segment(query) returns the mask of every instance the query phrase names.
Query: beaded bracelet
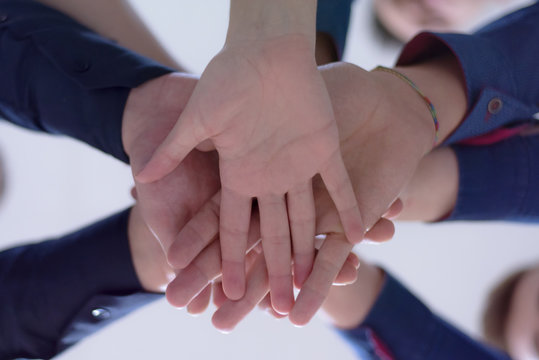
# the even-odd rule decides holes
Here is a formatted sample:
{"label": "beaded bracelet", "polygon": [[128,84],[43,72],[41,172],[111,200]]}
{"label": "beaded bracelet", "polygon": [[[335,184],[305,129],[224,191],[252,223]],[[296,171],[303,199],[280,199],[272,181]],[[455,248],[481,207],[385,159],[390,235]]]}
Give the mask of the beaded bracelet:
{"label": "beaded bracelet", "polygon": [[403,74],[393,69],[382,66],[379,66],[372,70],[375,71],[383,71],[391,74],[397,77],[405,82],[413,88],[422,98],[425,102],[433,119],[435,130],[435,135],[434,144],[436,145],[439,135],[439,123],[437,117],[437,113],[434,106],[427,96],[419,89],[413,81]]}

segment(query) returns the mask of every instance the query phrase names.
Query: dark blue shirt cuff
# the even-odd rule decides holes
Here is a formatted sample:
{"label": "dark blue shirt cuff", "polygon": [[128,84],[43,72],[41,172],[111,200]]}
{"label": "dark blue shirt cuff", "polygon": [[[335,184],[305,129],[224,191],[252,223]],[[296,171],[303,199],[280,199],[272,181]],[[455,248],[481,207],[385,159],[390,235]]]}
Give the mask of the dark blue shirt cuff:
{"label": "dark blue shirt cuff", "polygon": [[461,140],[482,135],[509,124],[530,121],[533,115],[539,111],[539,72],[537,72],[537,54],[539,54],[539,2],[508,15],[494,22],[471,35],[458,34],[422,33],[417,36],[405,46],[398,61],[398,65],[408,65],[421,62],[447,51],[453,54],[460,64],[467,91],[468,109],[466,117],[458,128],[448,138],[444,144],[456,143]]}
{"label": "dark blue shirt cuff", "polygon": [[149,80],[168,73],[173,70],[132,52],[98,35],[59,12],[30,0],[9,0],[0,2],[0,90],[0,115],[13,123],[30,129],[69,136],[78,139],[123,161],[129,161],[122,146],[121,131],[123,111],[130,90]]}
{"label": "dark blue shirt cuff", "polygon": [[453,147],[458,160],[459,172],[459,187],[456,205],[453,211],[446,220],[499,220],[533,222],[539,221],[539,189],[537,185],[539,181],[539,164],[536,159],[539,152],[539,135],[525,137],[519,136],[488,146],[465,146],[461,145]]}
{"label": "dark blue shirt cuff", "polygon": [[[510,360],[506,355],[470,338],[434,314],[420,301],[392,276],[387,274],[385,282],[378,298],[364,322],[358,328],[341,332],[356,346],[361,345],[363,349],[367,347],[364,340],[373,336],[365,336],[365,332],[372,331],[380,341],[384,344],[395,359],[420,360],[427,359],[448,360],[463,359],[486,360]],[[372,342],[369,346],[381,346]],[[383,357],[373,357],[373,359],[382,359]]]}

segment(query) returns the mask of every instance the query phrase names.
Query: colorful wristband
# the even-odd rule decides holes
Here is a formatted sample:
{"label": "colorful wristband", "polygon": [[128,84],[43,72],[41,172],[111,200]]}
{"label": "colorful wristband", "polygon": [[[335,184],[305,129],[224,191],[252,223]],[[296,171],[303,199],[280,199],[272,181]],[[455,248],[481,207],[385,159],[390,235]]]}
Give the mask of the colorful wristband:
{"label": "colorful wristband", "polygon": [[437,113],[434,106],[427,96],[419,89],[413,81],[403,74],[393,69],[382,66],[379,66],[372,70],[375,71],[383,71],[391,74],[397,77],[405,82],[413,88],[422,98],[426,104],[433,119],[435,130],[435,135],[434,144],[438,143],[439,133],[439,123],[437,117]]}

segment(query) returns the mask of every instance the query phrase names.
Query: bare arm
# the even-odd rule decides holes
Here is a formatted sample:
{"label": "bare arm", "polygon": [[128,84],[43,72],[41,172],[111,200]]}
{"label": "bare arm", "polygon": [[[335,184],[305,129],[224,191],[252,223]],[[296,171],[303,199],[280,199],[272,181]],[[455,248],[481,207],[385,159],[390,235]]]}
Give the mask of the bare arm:
{"label": "bare arm", "polygon": [[424,157],[418,167],[411,180],[400,195],[400,197],[404,204],[403,210],[397,220],[412,221],[435,221],[440,219],[449,214],[456,204],[459,184],[459,172],[457,159],[453,150],[447,147],[437,149]]}
{"label": "bare arm", "polygon": [[357,327],[367,315],[376,301],[381,290],[384,278],[384,272],[380,269],[373,265],[361,260],[361,266],[358,272],[358,278],[353,284],[344,286],[332,286],[328,297],[324,303],[322,308],[329,317],[333,325],[343,329],[351,329]]}

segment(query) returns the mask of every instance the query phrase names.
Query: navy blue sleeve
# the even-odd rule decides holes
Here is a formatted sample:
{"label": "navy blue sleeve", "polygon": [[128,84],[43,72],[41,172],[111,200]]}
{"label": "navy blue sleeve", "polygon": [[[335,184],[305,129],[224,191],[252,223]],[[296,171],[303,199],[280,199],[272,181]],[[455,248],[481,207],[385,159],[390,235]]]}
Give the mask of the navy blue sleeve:
{"label": "navy blue sleeve", "polygon": [[341,59],[344,51],[350,19],[351,7],[353,0],[318,0],[317,19],[317,31],[328,34],[331,36],[334,42],[339,59]]}
{"label": "navy blue sleeve", "polygon": [[459,61],[466,85],[468,105],[467,115],[458,128],[449,137],[445,143],[450,144],[465,139],[482,135],[509,124],[532,121],[533,115],[539,112],[539,73],[538,69],[539,45],[539,2],[510,14],[490,24],[472,35],[422,33],[406,45],[398,61],[399,65],[418,63],[446,51],[450,51]]}
{"label": "navy blue sleeve", "polygon": [[459,173],[459,187],[456,205],[453,211],[446,220],[500,220],[530,222],[539,222],[539,162],[536,157],[539,153],[539,135],[532,136],[519,136],[488,146],[452,146],[458,159]]}
{"label": "navy blue sleeve", "polygon": [[127,210],[64,237],[39,243],[16,247],[0,252],[0,359],[27,358],[50,358],[111,322],[162,296],[160,295],[143,293],[132,263],[127,235],[127,225],[129,214]]}
{"label": "navy blue sleeve", "polygon": [[121,140],[121,126],[123,111],[130,89],[173,70],[138,55],[98,35],[59,12],[30,0],[1,0],[0,8],[0,117],[26,128],[56,134],[62,134],[78,139],[123,161],[128,162]]}
{"label": "navy blue sleeve", "polygon": [[462,359],[485,360],[510,360],[507,355],[480,342],[472,339],[433,313],[419,300],[391,275],[387,274],[382,290],[373,307],[360,327],[350,330],[341,330],[341,332],[357,350],[359,354],[367,355],[366,359],[384,360],[389,359],[406,359],[421,360],[425,359],[448,360]]}

